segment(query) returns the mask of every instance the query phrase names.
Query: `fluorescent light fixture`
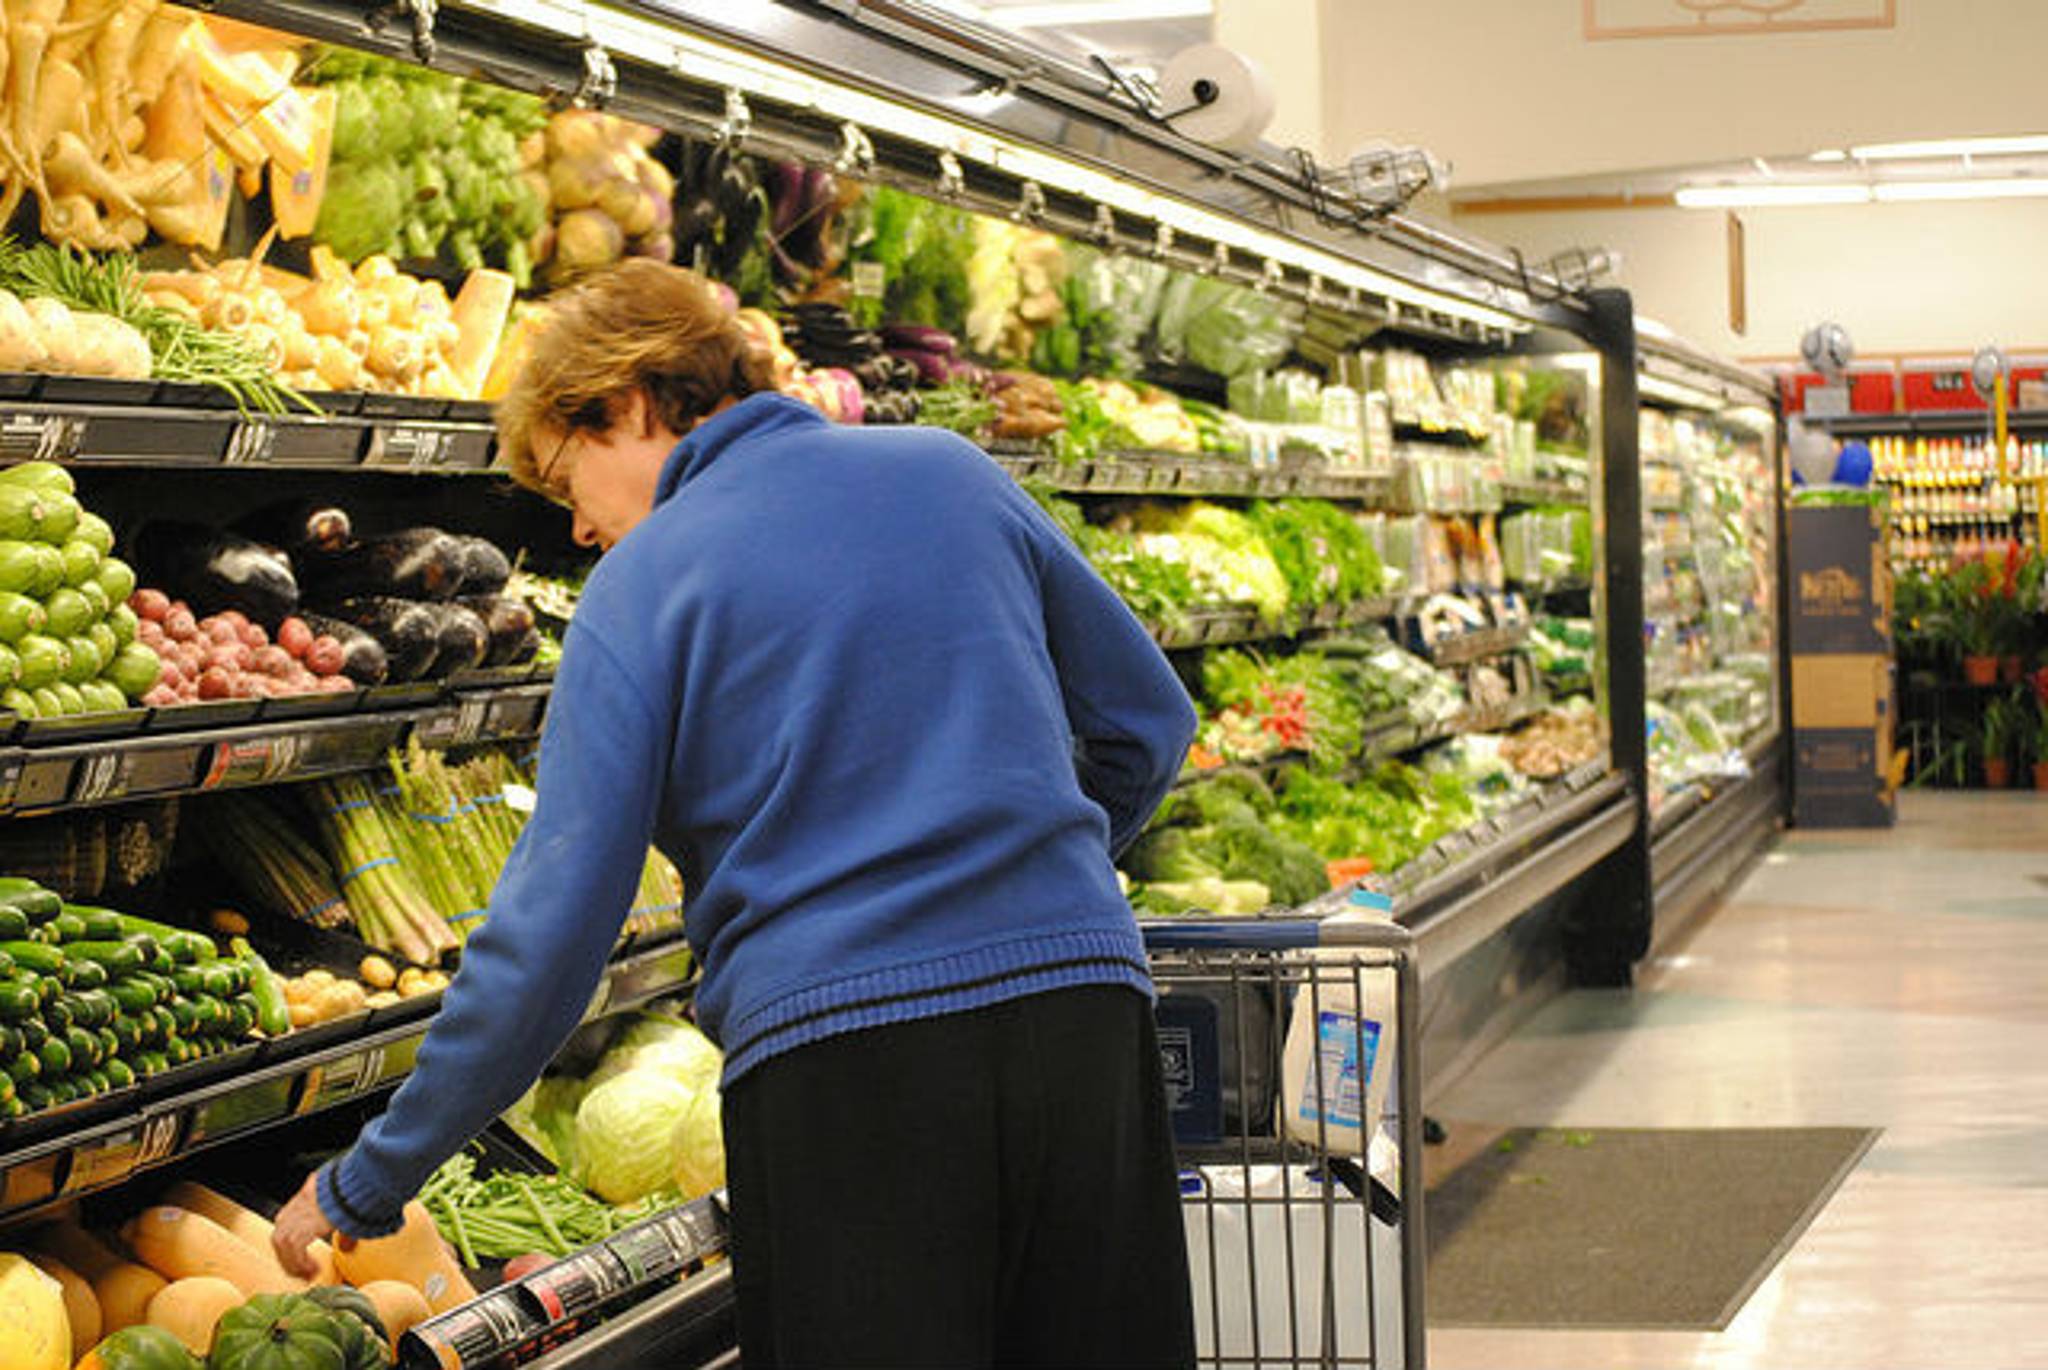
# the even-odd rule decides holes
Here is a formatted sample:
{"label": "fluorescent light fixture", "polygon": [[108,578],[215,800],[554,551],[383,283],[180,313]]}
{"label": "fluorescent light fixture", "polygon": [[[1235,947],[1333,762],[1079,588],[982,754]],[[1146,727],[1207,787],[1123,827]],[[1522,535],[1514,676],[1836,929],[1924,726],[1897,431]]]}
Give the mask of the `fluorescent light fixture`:
{"label": "fluorescent light fixture", "polygon": [[[1527,333],[1531,325],[1503,309],[1402,279],[1340,255],[1184,199],[1156,192],[1064,155],[1011,140],[956,119],[848,86],[725,43],[621,11],[571,0],[464,0],[466,7],[602,46],[608,51],[674,71],[690,80],[731,87],[750,97],[765,97],[899,137],[961,158],[1068,191],[1118,211],[1319,276],[1331,291],[1351,291],[1511,333]],[[1495,297],[1508,307],[1532,307],[1520,293],[1501,287]]]}
{"label": "fluorescent light fixture", "polygon": [[1066,0],[1068,2],[1008,5],[999,3],[983,6],[990,21],[1009,28],[1070,28],[1105,24],[1206,17],[1213,12],[1212,0]]}
{"label": "fluorescent light fixture", "polygon": [[1875,186],[1875,198],[1881,202],[1914,202],[2028,198],[2048,197],[2048,178],[2009,178],[2005,179],[1965,179],[1937,181],[1879,183]]}
{"label": "fluorescent light fixture", "polygon": [[1768,162],[1762,156],[1752,157],[1752,165],[1760,175],[1767,179],[1771,179],[1775,176],[1775,172]]}
{"label": "fluorescent light fixture", "polygon": [[1639,393],[1698,410],[1717,411],[1725,407],[1727,400],[1711,392],[1644,371],[1639,371],[1637,381]]}
{"label": "fluorescent light fixture", "polygon": [[2048,152],[2048,135],[1910,141],[1852,147],[1849,154],[1859,160],[1926,159],[1930,158],[2043,154]]}
{"label": "fluorescent light fixture", "polygon": [[1840,163],[1849,160],[1849,154],[1843,149],[1827,149],[1812,153],[1808,160],[1817,163]]}
{"label": "fluorescent light fixture", "polygon": [[1836,205],[1868,203],[1872,197],[1871,187],[1861,184],[1781,184],[1768,185],[1685,187],[1675,191],[1676,204],[1685,208],[1737,208]]}

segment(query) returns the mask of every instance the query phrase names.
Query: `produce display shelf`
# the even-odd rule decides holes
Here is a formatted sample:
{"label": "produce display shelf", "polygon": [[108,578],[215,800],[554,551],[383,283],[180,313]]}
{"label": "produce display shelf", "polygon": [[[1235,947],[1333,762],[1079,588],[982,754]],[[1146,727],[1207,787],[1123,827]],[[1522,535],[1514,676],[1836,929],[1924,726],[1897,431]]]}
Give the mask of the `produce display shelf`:
{"label": "produce display shelf", "polygon": [[1422,654],[1436,665],[1445,666],[1464,664],[1508,653],[1526,645],[1529,633],[1526,624],[1506,627],[1486,628],[1442,639],[1432,644],[1426,644]]}
{"label": "produce display shelf", "polygon": [[1390,499],[1391,481],[1384,473],[1352,472],[1320,467],[1255,466],[1213,458],[1154,452],[1124,452],[1086,461],[1063,464],[1050,454],[1012,452],[998,447],[991,454],[1016,480],[1040,482],[1061,493],[1099,495],[1268,498],[1309,497],[1383,507]]}
{"label": "produce display shelf", "polygon": [[1452,734],[1503,732],[1535,716],[1551,706],[1548,695],[1538,692],[1512,698],[1490,707],[1469,709],[1452,721]]}
{"label": "produce display shelf", "polygon": [[1395,440],[1442,444],[1468,449],[1474,449],[1484,444],[1491,435],[1487,432],[1479,432],[1463,427],[1435,427],[1413,419],[1395,418],[1391,424]]}
{"label": "produce display shelf", "polygon": [[1177,625],[1153,625],[1152,636],[1163,649],[1175,650],[1285,639],[1317,632],[1339,630],[1388,620],[1399,614],[1399,602],[1390,596],[1346,604],[1326,604],[1279,619],[1262,617],[1251,605],[1223,606],[1191,612]]}
{"label": "produce display shelf", "polygon": [[[1989,433],[1992,425],[1992,413],[1987,409],[1959,409],[1955,410],[1926,410],[1883,413],[1854,413],[1840,416],[1798,415],[1806,425],[1840,436],[1919,435],[1936,436],[1971,436]],[[2048,409],[2010,409],[2007,416],[2008,428],[2021,431],[2040,431],[2048,428]]]}
{"label": "produce display shelf", "polygon": [[1683,497],[1650,495],[1644,497],[1644,509],[1649,512],[1675,513],[1683,511]]}
{"label": "produce display shelf", "polygon": [[[0,1221],[121,1183],[137,1174],[220,1142],[281,1126],[394,1086],[409,1073],[440,996],[436,995],[270,1040],[250,1043],[233,1053],[168,1071],[128,1088],[0,1125]],[[634,1008],[689,984],[690,958],[679,934],[648,941],[629,939],[612,960],[586,1015],[587,1021]]]}
{"label": "produce display shelf", "polygon": [[1501,497],[1509,504],[1534,505],[1568,505],[1584,507],[1590,505],[1590,496],[1586,487],[1575,482],[1557,480],[1508,478],[1500,482]]}
{"label": "produce display shelf", "polygon": [[[1690,803],[1676,810],[1668,803],[1654,828],[1650,854],[1653,905],[1658,924],[1678,923],[1722,894],[1754,851],[1775,832],[1784,804],[1782,776],[1776,764],[1755,765],[1750,775],[1699,788]],[[1765,754],[1777,744],[1774,738]]]}
{"label": "produce display shelf", "polygon": [[0,461],[45,460],[74,464],[293,469],[362,469],[453,473],[489,471],[496,452],[490,406],[472,402],[372,394],[320,395],[317,411],[266,415],[239,411],[222,391],[192,384],[0,374]]}
{"label": "produce display shelf", "polygon": [[[0,750],[0,814],[47,814],[128,800],[275,784],[377,767],[391,749],[415,741],[435,749],[537,736],[552,687],[536,673],[532,683],[411,687],[296,699],[239,701],[18,724],[23,744]],[[330,715],[306,712],[320,698],[351,711]],[[63,733],[60,725],[79,724],[81,732]]]}
{"label": "produce display shelf", "polygon": [[1523,582],[1510,582],[1519,592],[1532,599],[1546,599],[1591,592],[1593,586],[1591,580],[1570,580],[1540,585]]}

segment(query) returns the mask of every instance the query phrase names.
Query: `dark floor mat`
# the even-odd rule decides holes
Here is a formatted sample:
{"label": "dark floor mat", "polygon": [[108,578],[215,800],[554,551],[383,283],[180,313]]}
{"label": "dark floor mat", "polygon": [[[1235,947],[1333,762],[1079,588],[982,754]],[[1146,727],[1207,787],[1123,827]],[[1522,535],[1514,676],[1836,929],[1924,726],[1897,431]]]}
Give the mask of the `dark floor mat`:
{"label": "dark floor mat", "polygon": [[1430,1150],[1426,1169],[1427,1309],[1432,1325],[1719,1330],[1724,1327],[1869,1148],[1878,1132],[1862,1128],[1690,1129],[1518,1129],[1478,1123],[1450,1123],[1448,1144]]}

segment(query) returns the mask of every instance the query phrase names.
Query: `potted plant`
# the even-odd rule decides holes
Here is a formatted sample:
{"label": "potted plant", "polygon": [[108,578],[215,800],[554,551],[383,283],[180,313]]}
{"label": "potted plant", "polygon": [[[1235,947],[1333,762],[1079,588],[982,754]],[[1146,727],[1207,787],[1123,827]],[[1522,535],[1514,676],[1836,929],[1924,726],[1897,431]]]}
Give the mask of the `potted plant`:
{"label": "potted plant", "polygon": [[2020,700],[2012,695],[1992,700],[1985,708],[1981,723],[1982,768],[1986,787],[1993,789],[2009,788],[2011,778],[2011,763],[2015,742],[2025,719]]}
{"label": "potted plant", "polygon": [[2048,791],[2048,702],[2037,698],[2035,705],[2032,739],[2032,772],[2033,786],[2036,791]]}
{"label": "potted plant", "polygon": [[1973,686],[1987,686],[1997,684],[2000,668],[1999,656],[2008,635],[2007,599],[2003,591],[2002,559],[1969,557],[1953,568],[1947,578],[1948,628],[1959,648],[1965,680]]}

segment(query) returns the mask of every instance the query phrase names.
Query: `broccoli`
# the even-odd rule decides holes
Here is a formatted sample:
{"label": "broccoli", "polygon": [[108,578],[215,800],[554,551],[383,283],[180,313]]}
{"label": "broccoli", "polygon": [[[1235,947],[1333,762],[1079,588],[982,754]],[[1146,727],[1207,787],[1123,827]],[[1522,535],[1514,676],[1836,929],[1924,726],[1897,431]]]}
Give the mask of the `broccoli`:
{"label": "broccoli", "polygon": [[1256,881],[1267,886],[1274,901],[1288,905],[1304,904],[1328,892],[1329,884],[1324,861],[1314,850],[1265,826],[1250,811],[1227,815],[1215,825],[1203,847],[1230,880]]}
{"label": "broccoli", "polygon": [[1221,876],[1221,869],[1200,855],[1194,830],[1176,827],[1156,829],[1144,835],[1126,852],[1122,863],[1126,872],[1136,880],[1148,882],[1186,882]]}

